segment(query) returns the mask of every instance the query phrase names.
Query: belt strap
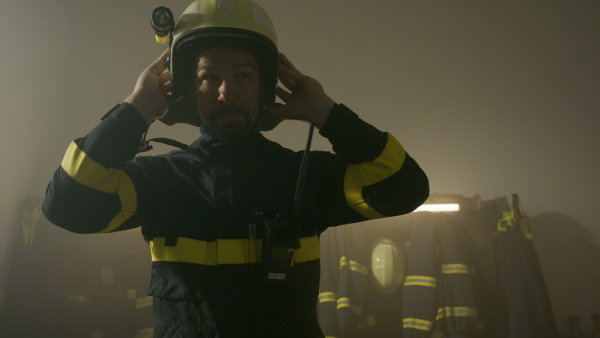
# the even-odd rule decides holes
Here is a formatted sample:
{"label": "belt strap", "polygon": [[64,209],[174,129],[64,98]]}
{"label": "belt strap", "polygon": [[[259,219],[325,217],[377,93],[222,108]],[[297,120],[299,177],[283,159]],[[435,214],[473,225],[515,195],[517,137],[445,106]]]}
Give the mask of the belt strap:
{"label": "belt strap", "polygon": [[[262,260],[262,239],[220,239],[216,241],[206,241],[180,237],[177,238],[176,246],[165,246],[165,237],[158,237],[150,241],[150,245],[152,256],[152,261],[158,261],[181,262],[214,266],[224,264],[239,264],[260,263]],[[320,259],[319,238],[316,236],[299,239],[301,248],[294,251],[294,262],[299,263]]]}

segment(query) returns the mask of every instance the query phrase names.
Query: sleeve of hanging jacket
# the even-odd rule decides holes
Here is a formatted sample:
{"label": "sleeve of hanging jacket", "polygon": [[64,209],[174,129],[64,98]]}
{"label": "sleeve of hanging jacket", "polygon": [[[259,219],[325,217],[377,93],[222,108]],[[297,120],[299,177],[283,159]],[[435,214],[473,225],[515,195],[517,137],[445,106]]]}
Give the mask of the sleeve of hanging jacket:
{"label": "sleeve of hanging jacket", "polygon": [[42,210],[49,221],[69,231],[80,233],[99,233],[125,230],[138,226],[134,216],[137,209],[137,194],[131,178],[126,169],[132,163],[126,163],[136,155],[140,140],[147,127],[146,123],[133,106],[124,103],[114,107],[107,115],[100,124],[84,137],[71,142],[59,168],[55,171],[54,176],[47,188]]}
{"label": "sleeve of hanging jacket", "polygon": [[344,193],[348,205],[366,219],[374,219],[410,213],[423,203],[429,197],[429,185],[427,176],[415,161],[407,153],[395,137],[388,133],[381,131],[362,120],[357,115],[344,105],[336,103],[320,133],[331,142],[334,152],[348,163],[344,177]]}

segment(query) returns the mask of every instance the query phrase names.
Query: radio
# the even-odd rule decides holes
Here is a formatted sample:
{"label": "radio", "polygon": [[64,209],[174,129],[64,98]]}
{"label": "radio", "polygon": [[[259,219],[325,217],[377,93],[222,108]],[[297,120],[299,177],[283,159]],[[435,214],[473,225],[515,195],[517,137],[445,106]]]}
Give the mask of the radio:
{"label": "radio", "polygon": [[278,283],[284,283],[289,277],[289,273],[293,260],[295,250],[300,248],[299,237],[300,228],[299,219],[300,207],[304,184],[307,173],[311,143],[314,127],[312,122],[309,127],[309,133],[305,150],[301,162],[299,175],[295,191],[291,216],[291,221],[280,219],[278,215],[272,219],[265,221],[266,231],[266,235],[263,243],[262,262],[264,278],[268,281]]}
{"label": "radio", "polygon": [[299,227],[288,221],[280,219],[277,216],[275,219],[265,222],[266,228],[266,235],[263,242],[262,261],[262,272],[265,279],[270,282],[283,283],[288,279],[291,266],[293,263],[293,258],[295,250],[300,248],[299,238]]}

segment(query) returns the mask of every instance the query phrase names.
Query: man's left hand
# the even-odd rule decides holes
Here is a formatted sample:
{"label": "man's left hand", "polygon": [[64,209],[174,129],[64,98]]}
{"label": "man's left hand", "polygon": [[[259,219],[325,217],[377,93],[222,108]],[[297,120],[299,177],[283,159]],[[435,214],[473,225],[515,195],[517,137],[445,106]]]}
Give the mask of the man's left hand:
{"label": "man's left hand", "polygon": [[288,90],[278,86],[277,91],[277,96],[286,104],[282,106],[272,106],[267,108],[268,114],[281,119],[289,119],[302,120],[313,123],[317,128],[321,128],[324,124],[330,111],[335,103],[330,97],[326,95],[322,86],[318,81],[301,73],[295,67],[287,58],[284,54],[280,53],[279,80]]}

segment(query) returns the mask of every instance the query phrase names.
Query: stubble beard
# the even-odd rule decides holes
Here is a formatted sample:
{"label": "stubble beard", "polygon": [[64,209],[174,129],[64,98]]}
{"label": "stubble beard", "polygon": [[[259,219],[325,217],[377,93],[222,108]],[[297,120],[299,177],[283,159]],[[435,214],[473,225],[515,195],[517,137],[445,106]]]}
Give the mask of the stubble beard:
{"label": "stubble beard", "polygon": [[227,104],[219,107],[210,113],[210,122],[209,126],[217,138],[222,141],[235,141],[244,138],[250,132],[253,119],[251,119],[251,112],[243,108],[231,104]]}

